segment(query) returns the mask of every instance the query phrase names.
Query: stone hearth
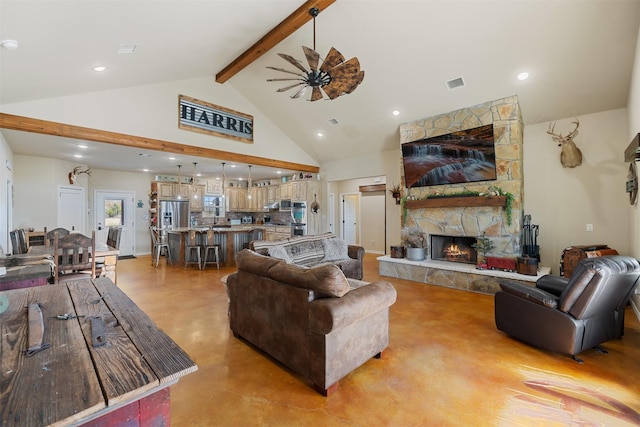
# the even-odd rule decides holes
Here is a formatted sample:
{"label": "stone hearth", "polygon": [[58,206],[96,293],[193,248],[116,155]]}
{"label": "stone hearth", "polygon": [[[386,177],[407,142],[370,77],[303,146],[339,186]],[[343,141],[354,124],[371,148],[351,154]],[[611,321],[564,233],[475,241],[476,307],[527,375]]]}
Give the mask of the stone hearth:
{"label": "stone hearth", "polygon": [[418,262],[400,258],[392,258],[388,255],[377,258],[379,265],[379,275],[415,281],[427,284],[486,294],[494,294],[500,289],[498,279],[506,279],[533,286],[539,278],[550,273],[550,267],[539,267],[537,276],[532,276],[495,270],[478,270],[473,265],[452,262],[428,260]]}

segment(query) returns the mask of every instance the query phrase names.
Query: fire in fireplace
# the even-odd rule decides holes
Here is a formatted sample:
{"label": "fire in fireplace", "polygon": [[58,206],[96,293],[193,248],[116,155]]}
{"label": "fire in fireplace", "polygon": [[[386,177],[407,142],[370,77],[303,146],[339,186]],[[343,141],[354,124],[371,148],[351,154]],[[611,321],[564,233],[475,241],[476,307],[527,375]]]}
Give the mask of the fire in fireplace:
{"label": "fire in fireplace", "polygon": [[476,243],[477,239],[475,237],[463,236],[435,235],[435,234],[430,235],[431,249],[431,259],[438,260],[473,264],[477,264],[477,252],[472,245]]}

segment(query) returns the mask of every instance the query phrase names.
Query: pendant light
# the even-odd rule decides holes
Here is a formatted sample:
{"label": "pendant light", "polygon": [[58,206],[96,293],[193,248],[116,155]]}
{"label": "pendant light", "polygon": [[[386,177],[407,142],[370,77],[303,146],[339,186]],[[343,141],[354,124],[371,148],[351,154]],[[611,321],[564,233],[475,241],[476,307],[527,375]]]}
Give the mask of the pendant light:
{"label": "pendant light", "polygon": [[[251,170],[252,166],[250,165],[248,165],[249,170],[248,183],[248,190],[252,187],[252,183]],[[251,195],[250,191],[247,192],[248,196],[248,198],[251,199]]]}
{"label": "pendant light", "polygon": [[177,166],[179,170],[179,178],[178,176],[179,181],[179,185],[177,198],[179,201],[182,197],[181,196],[181,169],[182,165],[180,164],[177,165]]}
{"label": "pendant light", "polygon": [[222,162],[222,197],[225,197],[225,162]]}
{"label": "pendant light", "polygon": [[196,185],[197,175],[197,162],[193,162],[194,168],[194,173],[192,183],[194,196],[194,199],[197,199],[198,197]]}

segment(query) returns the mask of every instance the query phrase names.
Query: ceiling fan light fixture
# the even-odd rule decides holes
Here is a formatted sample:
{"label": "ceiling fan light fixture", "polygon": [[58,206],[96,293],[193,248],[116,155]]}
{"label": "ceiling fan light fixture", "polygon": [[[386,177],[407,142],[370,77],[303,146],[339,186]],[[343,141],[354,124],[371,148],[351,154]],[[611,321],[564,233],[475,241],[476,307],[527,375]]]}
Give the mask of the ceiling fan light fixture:
{"label": "ceiling fan light fixture", "polygon": [[[303,46],[302,48],[309,67],[308,71],[300,62],[290,55],[279,53],[279,56],[295,67],[299,71],[292,71],[281,68],[268,66],[266,68],[294,75],[290,77],[267,79],[268,82],[279,81],[287,81],[292,83],[275,91],[280,92],[285,92],[293,89],[297,90],[289,97],[293,99],[306,98],[310,101],[316,101],[322,99],[333,99],[346,94],[352,93],[364,79],[364,71],[360,70],[360,63],[356,57],[346,60],[341,53],[332,47],[322,63],[319,55],[316,51],[315,32],[315,19],[320,11],[314,7],[308,10],[313,19],[313,49]],[[307,97],[310,87],[312,93]]]}

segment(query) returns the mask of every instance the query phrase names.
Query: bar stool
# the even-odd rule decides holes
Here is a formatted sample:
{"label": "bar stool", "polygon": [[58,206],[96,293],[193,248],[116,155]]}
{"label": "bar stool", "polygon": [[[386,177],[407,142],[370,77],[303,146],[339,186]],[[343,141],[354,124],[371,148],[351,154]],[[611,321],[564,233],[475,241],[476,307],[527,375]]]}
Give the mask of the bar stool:
{"label": "bar stool", "polygon": [[153,245],[152,250],[152,266],[155,258],[155,264],[156,268],[158,267],[159,259],[163,250],[165,251],[167,263],[171,265],[171,259],[170,248],[169,248],[167,231],[164,229],[159,229],[155,226],[151,226],[150,231]]}
{"label": "bar stool", "polygon": [[[195,230],[189,230],[186,235],[185,256],[185,270],[188,264],[198,263],[199,269],[202,269],[201,256],[201,249],[197,237],[199,233]],[[197,256],[197,261],[192,261],[193,257],[194,251]]]}
{"label": "bar stool", "polygon": [[[219,271],[219,255],[220,245],[215,243],[215,237],[217,233],[213,230],[208,230],[202,235],[205,239],[204,253],[203,268],[206,268],[206,265],[209,264],[215,263]],[[210,260],[209,256],[212,252],[216,260]]]}

